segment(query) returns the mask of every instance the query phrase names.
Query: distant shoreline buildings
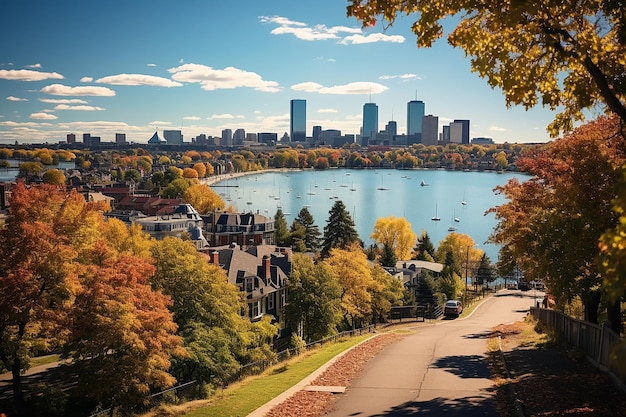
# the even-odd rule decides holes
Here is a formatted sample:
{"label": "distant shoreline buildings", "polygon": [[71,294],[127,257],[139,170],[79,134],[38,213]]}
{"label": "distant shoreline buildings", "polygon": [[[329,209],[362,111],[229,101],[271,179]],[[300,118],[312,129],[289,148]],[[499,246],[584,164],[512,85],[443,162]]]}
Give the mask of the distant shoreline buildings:
{"label": "distant shoreline buildings", "polygon": [[[471,143],[485,145],[495,143],[492,139],[483,137],[470,139],[470,119],[457,119],[439,129],[439,117],[426,113],[423,100],[412,100],[407,103],[406,124],[406,133],[398,134],[398,123],[394,120],[389,121],[383,130],[379,130],[378,104],[371,102],[365,103],[363,107],[362,126],[359,134],[344,134],[338,129],[325,129],[318,125],[312,126],[311,136],[307,136],[307,102],[303,99],[291,99],[290,104],[290,131],[279,138],[278,133],[272,132],[248,133],[243,128],[231,129],[223,129],[220,136],[198,135],[189,142],[184,142],[182,130],[163,130],[161,138],[157,130],[147,141],[147,145],[170,145],[174,146],[191,145],[214,147],[237,147],[249,145],[271,146],[294,143],[309,147],[328,146],[336,148],[355,143],[362,147],[379,146],[410,146],[414,144],[422,144],[427,146],[450,143],[467,144]],[[99,136],[93,136],[89,133],[82,133],[83,146],[94,147],[106,145]],[[127,145],[126,133],[116,133],[114,145]],[[76,144],[76,134],[70,132],[66,139],[66,144]]]}

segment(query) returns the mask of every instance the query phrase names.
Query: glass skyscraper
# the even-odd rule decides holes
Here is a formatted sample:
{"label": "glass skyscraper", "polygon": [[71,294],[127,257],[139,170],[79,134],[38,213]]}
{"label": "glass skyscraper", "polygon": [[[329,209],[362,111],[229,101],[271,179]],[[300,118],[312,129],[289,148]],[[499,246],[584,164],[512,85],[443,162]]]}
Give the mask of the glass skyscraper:
{"label": "glass skyscraper", "polygon": [[409,144],[421,142],[422,126],[422,120],[425,115],[425,105],[423,101],[419,100],[413,100],[408,102],[407,107],[407,133]]}
{"label": "glass skyscraper", "polygon": [[306,100],[300,99],[293,99],[290,103],[290,138],[291,142],[306,142]]}
{"label": "glass skyscraper", "polygon": [[363,109],[363,116],[362,139],[362,146],[367,146],[370,140],[375,138],[378,131],[378,106],[374,103],[365,103]]}

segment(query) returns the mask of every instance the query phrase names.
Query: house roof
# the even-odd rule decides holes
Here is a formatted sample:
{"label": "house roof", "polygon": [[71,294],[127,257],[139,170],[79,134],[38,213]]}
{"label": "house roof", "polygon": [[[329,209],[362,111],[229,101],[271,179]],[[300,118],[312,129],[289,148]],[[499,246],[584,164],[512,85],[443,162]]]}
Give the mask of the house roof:
{"label": "house roof", "polygon": [[401,269],[409,269],[412,265],[414,269],[426,269],[435,272],[440,273],[443,269],[444,265],[439,263],[425,261],[419,260],[409,260],[405,261],[398,261],[396,264],[396,268]]}

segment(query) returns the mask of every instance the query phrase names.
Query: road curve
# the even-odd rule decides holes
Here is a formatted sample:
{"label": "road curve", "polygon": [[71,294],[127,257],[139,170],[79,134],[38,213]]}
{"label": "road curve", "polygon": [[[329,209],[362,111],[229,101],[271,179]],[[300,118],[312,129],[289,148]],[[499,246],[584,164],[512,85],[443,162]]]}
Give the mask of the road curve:
{"label": "road curve", "polygon": [[487,339],[491,334],[491,329],[498,324],[521,320],[536,301],[532,294],[508,291],[502,291],[495,296],[488,298],[467,318],[438,321],[430,326],[416,326],[413,333],[388,347],[371,360],[358,378],[352,382],[348,390],[334,401],[332,411],[325,417],[344,417],[348,416],[369,417],[398,417],[422,415],[471,417],[498,416],[493,399],[494,393],[486,358]]}

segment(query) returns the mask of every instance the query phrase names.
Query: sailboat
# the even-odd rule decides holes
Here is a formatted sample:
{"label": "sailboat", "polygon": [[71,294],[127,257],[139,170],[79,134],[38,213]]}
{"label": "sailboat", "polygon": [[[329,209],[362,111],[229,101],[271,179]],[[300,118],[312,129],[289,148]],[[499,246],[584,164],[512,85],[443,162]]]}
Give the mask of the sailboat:
{"label": "sailboat", "polygon": [[385,178],[381,176],[381,186],[376,189],[381,190],[388,190],[388,188],[385,188],[383,184],[383,178]]}
{"label": "sailboat", "polygon": [[434,221],[439,221],[441,220],[439,216],[438,218],[437,211],[437,204],[436,207],[436,212],[435,216],[430,219]]}
{"label": "sailboat", "polygon": [[448,228],[448,231],[452,232],[457,230],[456,225],[455,227],[454,222],[458,222],[461,220],[456,217],[456,213],[453,218],[453,222],[451,224]]}
{"label": "sailboat", "polygon": [[467,203],[465,199],[465,193],[464,193],[462,202],[460,203],[463,205],[467,205]]}

